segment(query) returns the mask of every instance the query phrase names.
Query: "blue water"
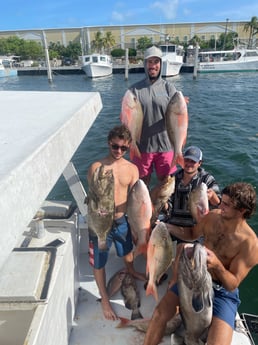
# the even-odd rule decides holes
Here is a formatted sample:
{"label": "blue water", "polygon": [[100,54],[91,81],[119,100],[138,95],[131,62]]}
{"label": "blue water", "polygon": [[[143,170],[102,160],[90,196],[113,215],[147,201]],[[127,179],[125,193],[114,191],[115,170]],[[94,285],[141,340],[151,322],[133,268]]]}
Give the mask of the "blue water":
{"label": "blue water", "polygon": [[[203,166],[214,175],[221,188],[227,184],[236,181],[242,181],[251,182],[257,189],[258,183],[258,123],[257,119],[258,113],[258,99],[257,95],[258,73],[236,73],[201,75],[194,80],[192,74],[187,73],[170,79],[183,94],[190,97],[189,110],[189,127],[187,145],[197,145],[203,150],[204,156]],[[123,74],[117,74],[103,79],[93,80],[87,79],[84,75],[54,76],[53,84],[49,84],[46,76],[26,76],[0,79],[0,90],[22,90],[100,92],[103,104],[103,108],[98,117],[72,159],[78,171],[83,184],[87,189],[86,178],[86,172],[90,164],[98,158],[103,156],[106,150],[106,137],[109,130],[115,125],[119,123],[120,106],[122,97],[126,89],[134,82],[143,78],[143,74],[129,74],[129,78],[126,82]],[[240,287],[240,296],[242,301],[239,311],[258,315],[258,267],[255,267]],[[62,176],[48,197],[52,199],[71,199],[70,192]],[[258,212],[249,222],[258,235]]]}

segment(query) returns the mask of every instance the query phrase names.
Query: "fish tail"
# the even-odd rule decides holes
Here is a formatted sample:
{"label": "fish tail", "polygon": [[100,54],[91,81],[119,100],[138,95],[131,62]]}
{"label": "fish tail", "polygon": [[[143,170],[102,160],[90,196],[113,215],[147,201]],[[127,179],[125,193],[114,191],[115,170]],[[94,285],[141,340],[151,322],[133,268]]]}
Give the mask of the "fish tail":
{"label": "fish tail", "polygon": [[143,315],[142,317],[140,310],[138,308],[132,311],[131,320],[142,319],[143,319]]}
{"label": "fish tail", "polygon": [[149,282],[146,289],[146,296],[150,295],[152,294],[157,302],[158,302],[158,294],[157,289],[155,284]]}
{"label": "fish tail", "polygon": [[179,154],[175,154],[173,160],[171,164],[171,167],[173,167],[177,164],[179,164],[183,169],[184,167],[184,161],[183,154],[181,153],[177,153]]}
{"label": "fish tail", "polygon": [[136,257],[141,254],[143,254],[146,258],[147,252],[147,244],[142,244],[138,246],[136,246],[134,253],[134,257]]}
{"label": "fish tail", "polygon": [[139,150],[139,148],[138,148],[136,143],[132,143],[131,147],[130,148],[130,154],[129,154],[131,162],[135,156],[139,158],[141,158],[141,154]]}
{"label": "fish tail", "polygon": [[130,320],[126,318],[122,317],[120,317],[119,316],[120,322],[116,327],[116,328],[120,328],[127,327],[130,325]]}
{"label": "fish tail", "polygon": [[98,248],[101,250],[106,250],[107,249],[106,240],[104,240],[98,239]]}

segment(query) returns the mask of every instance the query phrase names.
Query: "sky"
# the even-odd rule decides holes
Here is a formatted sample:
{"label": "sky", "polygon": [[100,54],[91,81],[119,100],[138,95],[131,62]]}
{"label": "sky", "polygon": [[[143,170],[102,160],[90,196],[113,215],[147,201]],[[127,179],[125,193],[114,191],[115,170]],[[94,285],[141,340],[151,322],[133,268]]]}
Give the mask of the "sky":
{"label": "sky", "polygon": [[253,16],[258,16],[258,0],[216,0],[154,0],[150,1],[146,0],[41,0],[23,0],[1,1],[0,20],[0,30],[39,29],[61,28],[93,26],[126,25],[149,24],[175,23],[206,22],[232,21],[250,21]]}

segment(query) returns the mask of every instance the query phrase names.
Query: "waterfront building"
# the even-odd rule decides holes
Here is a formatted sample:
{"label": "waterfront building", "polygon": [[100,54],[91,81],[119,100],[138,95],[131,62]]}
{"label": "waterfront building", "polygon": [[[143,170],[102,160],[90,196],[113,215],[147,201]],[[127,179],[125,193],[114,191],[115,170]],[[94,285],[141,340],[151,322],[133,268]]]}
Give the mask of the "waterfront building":
{"label": "waterfront building", "polygon": [[39,29],[33,29],[9,31],[0,31],[0,39],[15,36],[28,40],[36,40],[43,41],[43,30],[45,34],[47,43],[59,43],[66,46],[71,42],[80,42],[82,47],[82,53],[87,54],[92,52],[91,43],[95,38],[96,32],[101,32],[104,37],[107,32],[111,32],[115,40],[116,44],[115,48],[136,48],[138,39],[144,36],[151,38],[153,43],[164,42],[168,36],[171,40],[176,40],[184,43],[188,43],[190,39],[197,35],[203,40],[218,39],[221,33],[230,32],[236,32],[241,42],[248,42],[249,32],[244,31],[244,27],[247,21],[231,21],[227,20],[223,22],[182,23],[160,24],[130,25],[98,26],[88,26],[75,28]]}

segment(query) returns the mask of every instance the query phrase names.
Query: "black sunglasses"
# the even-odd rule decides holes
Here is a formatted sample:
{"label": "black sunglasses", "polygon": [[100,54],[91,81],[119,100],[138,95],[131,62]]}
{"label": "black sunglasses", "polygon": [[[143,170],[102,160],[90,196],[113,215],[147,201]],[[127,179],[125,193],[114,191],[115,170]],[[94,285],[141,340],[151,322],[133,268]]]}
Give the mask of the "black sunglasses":
{"label": "black sunglasses", "polygon": [[122,152],[126,152],[127,151],[129,147],[127,146],[123,146],[125,145],[120,146],[116,144],[111,144],[111,148],[114,150],[122,149],[121,150]]}

